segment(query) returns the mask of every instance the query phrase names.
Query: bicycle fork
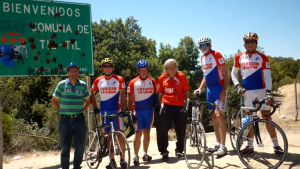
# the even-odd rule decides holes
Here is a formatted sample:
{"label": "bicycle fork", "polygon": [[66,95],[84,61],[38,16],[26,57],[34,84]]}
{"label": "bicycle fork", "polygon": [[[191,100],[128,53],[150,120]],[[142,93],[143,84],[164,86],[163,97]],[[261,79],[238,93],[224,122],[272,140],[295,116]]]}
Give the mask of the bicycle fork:
{"label": "bicycle fork", "polygon": [[253,117],[253,123],[254,121],[253,126],[254,134],[257,144],[259,147],[263,147],[264,146],[261,139],[259,127],[258,123],[259,117],[255,116],[257,117]]}
{"label": "bicycle fork", "polygon": [[[112,121],[111,123],[110,121],[111,127],[111,131],[112,135],[111,133],[112,138],[111,136],[112,142],[112,144],[114,152],[115,155],[123,155],[123,153],[122,149],[120,145],[119,139],[117,137],[119,137],[114,135],[116,134],[114,134],[115,132],[113,125]],[[120,154],[118,152],[116,148],[115,147],[115,141],[116,141],[118,149],[120,153]],[[117,139],[113,139],[115,138],[116,137],[116,138]]]}

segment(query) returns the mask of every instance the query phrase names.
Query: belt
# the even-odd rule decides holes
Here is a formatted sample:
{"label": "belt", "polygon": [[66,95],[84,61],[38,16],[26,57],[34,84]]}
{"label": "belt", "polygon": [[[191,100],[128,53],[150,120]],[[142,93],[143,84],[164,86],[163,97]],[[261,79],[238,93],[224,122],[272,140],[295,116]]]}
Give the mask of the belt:
{"label": "belt", "polygon": [[62,115],[61,113],[60,117],[65,117],[76,118],[84,115],[82,114],[84,113],[78,113],[80,114],[67,115]]}

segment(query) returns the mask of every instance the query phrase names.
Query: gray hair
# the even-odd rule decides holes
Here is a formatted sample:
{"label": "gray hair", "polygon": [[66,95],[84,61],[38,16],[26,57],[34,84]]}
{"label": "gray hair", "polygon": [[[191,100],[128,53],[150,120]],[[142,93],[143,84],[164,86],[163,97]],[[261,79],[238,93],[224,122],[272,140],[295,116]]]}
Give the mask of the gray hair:
{"label": "gray hair", "polygon": [[164,72],[166,72],[167,66],[170,65],[175,64],[176,68],[177,67],[177,63],[175,59],[169,59],[165,61],[164,66]]}

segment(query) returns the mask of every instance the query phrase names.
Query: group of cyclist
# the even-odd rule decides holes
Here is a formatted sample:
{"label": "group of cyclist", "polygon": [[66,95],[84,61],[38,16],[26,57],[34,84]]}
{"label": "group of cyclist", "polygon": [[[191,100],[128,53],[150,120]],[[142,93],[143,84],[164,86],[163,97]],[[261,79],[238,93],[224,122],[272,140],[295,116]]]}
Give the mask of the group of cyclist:
{"label": "group of cyclist", "polygon": [[[158,150],[162,156],[162,161],[169,161],[168,142],[168,132],[173,121],[177,138],[175,155],[179,157],[183,157],[184,141],[189,101],[189,85],[186,77],[183,72],[178,72],[177,63],[174,59],[168,59],[164,64],[164,73],[158,78],[158,82],[154,79],[148,76],[149,70],[149,63],[145,60],[139,60],[136,65],[138,76],[131,80],[127,87],[127,100],[126,97],[126,85],[123,77],[113,74],[114,68],[114,64],[111,59],[106,58],[101,61],[101,69],[104,74],[94,80],[90,94],[90,101],[93,106],[95,114],[118,114],[123,117],[126,113],[126,104],[130,113],[130,121],[134,124],[135,134],[133,144],[134,152],[133,165],[139,165],[139,151],[141,143],[141,137],[143,134],[143,161],[151,161],[152,157],[147,154],[150,140],[150,132],[154,118],[154,109],[158,109],[157,130],[157,142]],[[261,99],[266,96],[271,96],[272,81],[270,71],[270,64],[267,57],[256,50],[258,42],[258,37],[256,33],[252,32],[248,32],[243,37],[245,52],[240,53],[235,56],[231,74],[222,55],[218,52],[212,49],[212,42],[210,38],[206,36],[201,37],[198,41],[199,48],[203,54],[201,57],[200,62],[204,75],[199,87],[193,94],[200,93],[207,87],[206,96],[207,102],[216,103],[215,111],[211,113],[215,134],[216,144],[206,150],[212,152],[219,156],[223,156],[227,154],[227,149],[225,145],[227,128],[224,116],[228,86],[230,82],[230,74],[235,87],[235,91],[240,94],[244,94],[245,106],[252,107],[252,101],[256,98]],[[277,154],[282,154],[283,150],[278,144],[276,133],[272,132],[274,127],[267,126],[274,145],[274,152]],[[122,117],[113,119],[114,129],[124,131],[124,125]],[[249,153],[253,152],[253,137],[248,140],[248,146],[241,152]],[[260,109],[262,113],[266,113],[270,112],[270,108],[271,100],[267,104]],[[100,98],[100,108],[97,107],[95,93],[99,90]],[[117,166],[112,153],[109,166]],[[242,87],[239,81],[238,72],[241,68],[242,82]],[[120,166],[127,166],[127,162],[121,158]],[[122,149],[125,149],[125,142],[120,142]],[[262,114],[262,117],[272,120],[270,116],[265,116]],[[109,132],[111,128],[106,128],[104,132]],[[109,124],[109,118],[104,123]],[[210,106],[207,109],[212,110]]]}

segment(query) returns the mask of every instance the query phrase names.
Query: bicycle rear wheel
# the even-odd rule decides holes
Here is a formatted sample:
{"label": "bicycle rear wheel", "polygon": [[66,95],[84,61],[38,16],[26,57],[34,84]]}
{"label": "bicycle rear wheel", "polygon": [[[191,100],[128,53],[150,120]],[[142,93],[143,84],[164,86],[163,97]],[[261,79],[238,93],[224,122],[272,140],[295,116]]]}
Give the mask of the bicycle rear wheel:
{"label": "bicycle rear wheel", "polygon": [[[113,151],[116,150],[115,156],[120,156],[120,159],[119,157],[115,158],[116,164],[121,166],[121,169],[126,169],[130,168],[130,159],[131,161],[130,154],[130,149],[129,145],[125,136],[122,132],[118,131],[115,131],[114,134],[114,138],[112,141],[110,138],[109,149],[109,154],[114,153]],[[122,147],[122,143],[123,144],[125,148],[124,150],[120,147]],[[121,163],[123,159],[126,163],[123,162],[121,165]],[[111,161],[111,156],[109,156],[109,157]],[[113,166],[110,167],[114,168]]]}
{"label": "bicycle rear wheel", "polygon": [[186,133],[184,145],[184,154],[186,162],[187,165],[189,169],[199,169],[202,164],[205,157],[206,149],[206,140],[205,131],[203,125],[199,122],[192,122],[191,125],[189,132],[190,133]]}
{"label": "bicycle rear wheel", "polygon": [[98,138],[97,140],[97,135],[95,132],[91,131],[87,133],[85,145],[85,158],[87,165],[90,169],[97,169],[102,160],[102,157],[100,157],[101,153],[100,144]]}
{"label": "bicycle rear wheel", "polygon": [[229,113],[227,115],[227,121],[228,131],[231,143],[233,150],[237,151],[236,150],[236,144],[237,138],[241,128],[241,122],[240,115],[241,111],[237,112],[235,112]]}
{"label": "bicycle rear wheel", "polygon": [[[259,119],[258,124],[259,132],[262,143],[258,145],[255,137],[251,139],[250,135],[254,135],[253,132],[253,128],[254,120],[245,125],[241,130],[238,137],[239,142],[235,145],[239,148],[237,148],[237,153],[241,161],[246,167],[251,168],[269,168],[274,169],[279,167],[283,162],[287,154],[288,148],[288,142],[285,134],[281,128],[274,122],[269,120],[263,119]],[[279,146],[283,149],[283,153],[280,155],[275,153],[273,142],[270,136],[275,137],[273,136],[277,136],[277,141]],[[246,148],[248,141],[253,141],[253,149]]]}

